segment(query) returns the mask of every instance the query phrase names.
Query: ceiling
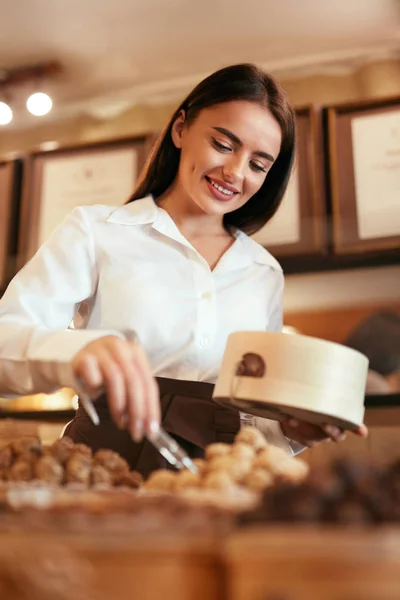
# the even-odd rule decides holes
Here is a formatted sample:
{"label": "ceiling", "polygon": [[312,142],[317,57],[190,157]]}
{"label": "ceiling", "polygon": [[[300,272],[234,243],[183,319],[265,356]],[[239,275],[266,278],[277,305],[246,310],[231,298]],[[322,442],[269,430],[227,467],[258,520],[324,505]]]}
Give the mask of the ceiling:
{"label": "ceiling", "polygon": [[[215,69],[227,64],[248,61],[256,62],[282,77],[354,67],[366,61],[400,55],[400,9],[398,0],[204,0],[197,2],[186,0],[102,0],[12,0],[0,0],[0,9],[5,18],[0,19],[0,68],[22,67],[42,61],[57,60],[63,64],[64,72],[57,81],[48,83],[48,89],[54,98],[55,108],[46,119],[57,119],[84,113],[103,118],[115,115],[136,103],[166,101],[178,98],[202,77]],[[15,107],[20,113],[13,127],[28,126],[35,121],[23,109],[21,93],[19,106],[15,95]]]}

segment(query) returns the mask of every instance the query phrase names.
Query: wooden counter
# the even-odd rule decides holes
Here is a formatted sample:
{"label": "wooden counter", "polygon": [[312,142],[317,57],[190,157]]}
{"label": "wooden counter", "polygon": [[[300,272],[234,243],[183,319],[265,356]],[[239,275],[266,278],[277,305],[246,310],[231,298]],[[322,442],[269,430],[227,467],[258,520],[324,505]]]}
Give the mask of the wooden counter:
{"label": "wooden counter", "polygon": [[[24,535],[20,533],[0,534],[0,591],[4,572],[3,556],[20,557],[22,564],[28,556],[35,566],[37,578],[30,585],[39,585],[46,575],[45,565],[57,560],[63,564],[63,576],[68,586],[68,576],[76,586],[78,581],[83,600],[346,600],[398,600],[400,596],[400,529],[350,530],[293,526],[259,526],[235,532],[220,541],[210,538],[196,539],[174,535],[134,535],[127,532],[118,536],[98,534],[89,536],[74,534],[60,536],[47,534]],[[64,600],[63,594],[52,596],[51,600]],[[23,567],[19,567],[20,576],[25,576]],[[79,597],[76,590],[74,600]]]}
{"label": "wooden counter", "polygon": [[398,600],[400,596],[400,529],[351,530],[306,527],[293,525],[289,527],[255,527],[233,534],[227,542],[225,548],[225,559],[227,571],[227,591],[229,600]]}
{"label": "wooden counter", "polygon": [[[12,576],[27,579],[33,598],[40,597],[41,586],[46,575],[46,566],[58,555],[60,561],[65,563],[65,572],[59,574],[65,581],[66,586],[80,581],[79,599],[88,600],[223,600],[225,580],[223,574],[221,547],[212,539],[192,539],[187,536],[168,535],[160,536],[155,535],[137,536],[133,534],[103,535],[100,531],[97,535],[68,535],[46,534],[0,533],[0,592],[2,588],[2,573],[4,578]],[[27,568],[20,565],[14,576],[12,566],[7,574],[5,564],[10,556],[16,561],[19,556]],[[53,596],[51,600],[65,600],[62,592]],[[36,570],[36,579],[31,576],[32,560]],[[74,600],[79,591],[75,591]]]}

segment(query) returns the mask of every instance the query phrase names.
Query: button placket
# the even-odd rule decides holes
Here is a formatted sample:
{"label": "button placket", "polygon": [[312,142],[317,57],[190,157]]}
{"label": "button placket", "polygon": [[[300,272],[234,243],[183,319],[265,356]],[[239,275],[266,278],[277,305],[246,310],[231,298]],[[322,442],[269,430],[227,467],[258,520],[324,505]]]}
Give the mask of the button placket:
{"label": "button placket", "polygon": [[200,339],[200,346],[205,347],[207,345],[208,341],[208,340],[207,336],[203,335],[202,335]]}
{"label": "button placket", "polygon": [[207,301],[211,300],[212,296],[212,292],[208,291],[209,292],[203,292],[201,296],[202,299]]}
{"label": "button placket", "polygon": [[198,304],[197,313],[198,321],[197,334],[198,346],[200,350],[200,354],[213,342],[215,335],[215,298],[214,283],[212,274],[208,267],[202,263],[202,260],[195,263],[195,281],[198,288]]}

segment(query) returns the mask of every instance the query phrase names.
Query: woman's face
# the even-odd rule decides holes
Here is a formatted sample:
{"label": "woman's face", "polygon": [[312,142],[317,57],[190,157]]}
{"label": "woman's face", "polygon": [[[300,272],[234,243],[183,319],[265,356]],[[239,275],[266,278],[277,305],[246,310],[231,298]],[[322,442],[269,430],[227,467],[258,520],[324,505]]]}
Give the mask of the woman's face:
{"label": "woman's face", "polygon": [[181,149],[180,163],[176,182],[180,190],[204,213],[209,215],[222,216],[243,206],[261,187],[280,150],[282,134],[279,124],[268,110],[255,103],[244,101],[232,101],[202,110],[191,125],[186,125],[183,114],[176,121],[172,130],[172,136],[175,146]]}

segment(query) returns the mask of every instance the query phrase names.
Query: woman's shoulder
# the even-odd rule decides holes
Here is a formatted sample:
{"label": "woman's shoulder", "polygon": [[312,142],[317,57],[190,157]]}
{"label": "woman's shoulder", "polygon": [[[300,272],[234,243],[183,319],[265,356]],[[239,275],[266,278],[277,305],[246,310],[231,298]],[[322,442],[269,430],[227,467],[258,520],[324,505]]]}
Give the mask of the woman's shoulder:
{"label": "woman's shoulder", "polygon": [[90,205],[79,205],[74,207],[70,212],[70,216],[74,216],[81,219],[92,221],[102,220],[106,220],[120,207],[111,205],[92,204]]}
{"label": "woman's shoulder", "polygon": [[154,210],[154,201],[147,197],[127,204],[117,204],[113,205],[99,204],[81,205],[74,208],[71,213],[72,214],[93,224],[97,222],[103,222],[119,224],[123,224],[143,218],[144,215]]}
{"label": "woman's shoulder", "polygon": [[259,264],[263,264],[268,266],[272,269],[282,274],[283,270],[277,259],[263,246],[251,237],[240,230],[239,235],[243,242],[246,247],[247,252],[249,252],[255,262]]}

